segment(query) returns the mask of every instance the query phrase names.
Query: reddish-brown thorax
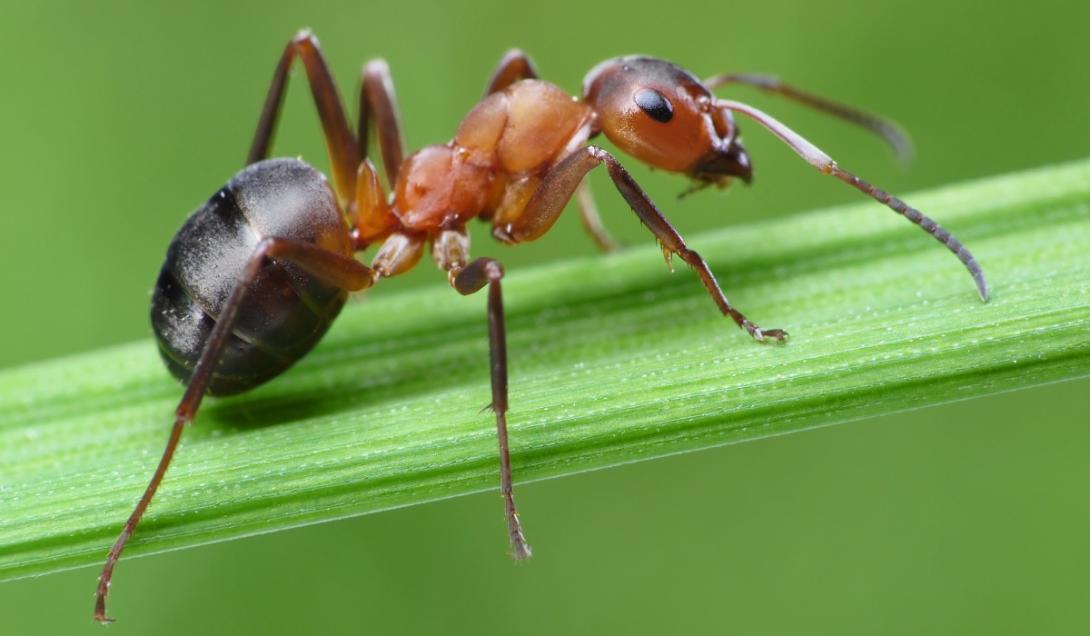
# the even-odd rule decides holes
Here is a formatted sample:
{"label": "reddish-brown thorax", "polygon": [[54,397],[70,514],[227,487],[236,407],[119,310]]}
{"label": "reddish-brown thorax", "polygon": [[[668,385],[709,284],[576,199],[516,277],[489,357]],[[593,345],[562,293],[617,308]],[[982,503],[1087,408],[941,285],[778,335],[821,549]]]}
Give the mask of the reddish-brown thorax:
{"label": "reddish-brown thorax", "polygon": [[[357,204],[361,222],[358,233],[361,241],[373,243],[397,232],[426,236],[431,240],[442,230],[461,228],[475,216],[490,218],[496,227],[509,223],[520,214],[549,168],[586,141],[591,131],[592,109],[553,84],[538,80],[523,80],[485,98],[462,120],[453,139],[448,144],[428,146],[408,157],[399,170],[392,203],[387,204],[372,167],[369,174],[361,174]],[[376,207],[385,209],[384,213],[374,214]]]}

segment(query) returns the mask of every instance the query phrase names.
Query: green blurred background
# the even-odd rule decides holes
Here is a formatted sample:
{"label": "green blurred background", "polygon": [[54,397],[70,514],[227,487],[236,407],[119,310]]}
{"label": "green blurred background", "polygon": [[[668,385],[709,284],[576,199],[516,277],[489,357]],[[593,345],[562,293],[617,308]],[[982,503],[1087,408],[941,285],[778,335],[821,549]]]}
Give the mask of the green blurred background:
{"label": "green blurred background", "polygon": [[[353,97],[361,62],[384,55],[392,66],[410,147],[446,140],[476,99],[495,60],[510,45],[528,49],[547,78],[574,92],[587,69],[607,56],[640,51],[675,60],[703,76],[723,70],[772,72],[812,90],[897,118],[914,134],[918,158],[906,171],[879,144],[857,130],[743,88],[732,94],[776,113],[860,174],[898,193],[1076,158],[1090,154],[1089,4],[1050,1],[989,3],[924,0],[884,2],[490,2],[289,3],[259,2],[4,3],[0,21],[0,132],[2,335],[1,367],[148,337],[147,302],[166,244],[187,213],[239,169],[275,61],[286,39],[304,25],[317,31],[345,96]],[[1090,631],[1087,393],[1085,380],[521,487],[520,506],[538,557],[519,567],[506,560],[497,496],[487,494],[122,563],[113,596],[114,634],[318,633],[541,634],[637,633],[838,634],[1084,634]],[[747,126],[746,142],[758,170],[754,187],[674,201],[684,182],[638,169],[635,173],[685,233],[852,200],[859,195],[816,174],[770,137]],[[4,634],[99,633],[90,619],[95,569],[0,584]],[[570,214],[544,240],[509,251],[477,232],[475,253],[501,255],[510,268],[595,251]],[[276,148],[327,165],[305,86],[297,74]],[[595,185],[608,227],[629,245],[650,239],[598,174]],[[440,284],[441,276],[426,264],[404,279],[385,283],[373,299],[416,284]]]}

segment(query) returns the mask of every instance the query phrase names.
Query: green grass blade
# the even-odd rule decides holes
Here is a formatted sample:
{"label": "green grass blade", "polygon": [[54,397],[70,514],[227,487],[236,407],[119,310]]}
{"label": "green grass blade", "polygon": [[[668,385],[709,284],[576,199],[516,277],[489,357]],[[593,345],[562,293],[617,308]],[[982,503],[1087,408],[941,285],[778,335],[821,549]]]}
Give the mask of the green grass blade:
{"label": "green grass blade", "polygon": [[[1082,376],[1090,371],[1090,161],[915,194],[907,199],[954,231],[978,255],[993,288],[992,302],[981,305],[969,277],[953,257],[925,235],[878,205],[870,202],[692,237],[734,302],[763,326],[788,328],[793,338],[787,346],[759,346],[718,313],[692,273],[668,273],[654,245],[510,274],[505,284],[511,366],[511,435],[516,483]],[[318,349],[283,377],[239,399],[207,401],[126,555],[175,549],[495,488],[498,468],[493,416],[479,411],[490,401],[484,294],[463,299],[446,287],[383,296],[381,288],[347,309]],[[0,580],[99,563],[150,476],[162,449],[180,388],[167,376],[150,341],[0,372]],[[499,498],[494,528],[498,547],[505,537]],[[522,511],[532,541],[533,510]]]}

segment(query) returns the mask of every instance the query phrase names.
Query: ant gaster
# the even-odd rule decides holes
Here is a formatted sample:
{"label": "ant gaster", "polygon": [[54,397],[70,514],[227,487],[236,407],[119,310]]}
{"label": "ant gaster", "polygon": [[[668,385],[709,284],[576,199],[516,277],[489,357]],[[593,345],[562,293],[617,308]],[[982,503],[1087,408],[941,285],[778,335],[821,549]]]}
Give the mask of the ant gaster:
{"label": "ant gaster", "polygon": [[[492,258],[471,259],[466,223],[476,217],[491,223],[493,236],[507,245],[532,241],[547,233],[573,195],[577,199],[586,229],[603,250],[615,247],[601,224],[583,177],[603,163],[616,189],[661,245],[667,261],[675,255],[695,270],[719,310],[758,341],[786,339],[785,330],[760,328],[729,303],[706,262],[685,241],[615,156],[587,141],[601,133],[621,151],[653,167],[688,176],[698,185],[726,186],[734,177],[749,183],[753,170],[733,116],[738,112],[764,126],[821,173],[835,176],[914,222],[953,251],[972,274],[982,300],[988,297],[982,270],[966,247],[929,217],[839,167],[828,155],[769,115],[743,103],[715,98],[711,89],[730,84],[750,85],[794,100],[877,132],[899,152],[908,146],[896,125],[759,75],[720,75],[703,82],[676,65],[649,57],[625,57],[602,62],[586,76],[581,100],[540,79],[531,61],[517,49],[506,54],[491,77],[484,99],[463,119],[450,143],[429,146],[405,158],[396,100],[387,65],[379,59],[363,67],[357,131],[351,129],[315,36],[304,30],[288,43],[276,68],[245,168],[188,219],[171,243],[154,292],[150,317],[168,370],[186,385],[165,450],[151,481],[109,553],[97,586],[95,619],[108,622],[105,603],[116,562],[164,476],[185,425],[193,419],[205,394],[226,395],[246,391],[280,374],[316,344],[345,303],[347,295],[413,268],[429,244],[434,260],[457,292],[471,295],[487,286],[492,395],[499,442],[500,476],[509,536],[517,560],[530,555],[513,499],[507,430],[507,363],[500,263]],[[267,159],[291,65],[297,56],[304,64],[331,160],[332,189],[320,173],[299,159]],[[366,152],[373,124],[392,195],[388,197]],[[354,259],[355,252],[378,245],[370,267]]]}

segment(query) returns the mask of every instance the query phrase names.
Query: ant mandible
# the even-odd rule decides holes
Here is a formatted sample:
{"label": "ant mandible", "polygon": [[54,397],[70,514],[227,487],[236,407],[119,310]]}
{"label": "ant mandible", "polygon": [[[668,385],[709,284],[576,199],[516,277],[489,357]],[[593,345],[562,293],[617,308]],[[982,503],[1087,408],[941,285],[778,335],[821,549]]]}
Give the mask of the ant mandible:
{"label": "ant mandible", "polygon": [[[250,390],[281,373],[318,343],[349,295],[413,268],[430,243],[433,257],[456,291],[466,296],[487,287],[492,399],[498,433],[501,487],[509,535],[517,560],[531,555],[514,505],[507,433],[507,362],[500,262],[488,257],[470,261],[466,223],[475,217],[491,222],[493,237],[509,245],[536,240],[549,230],[573,195],[578,201],[586,229],[603,250],[615,245],[601,225],[583,177],[603,163],[616,189],[662,246],[667,263],[674,254],[695,270],[718,308],[758,341],[784,341],[786,331],[759,327],[730,304],[704,259],[692,249],[615,157],[587,141],[601,133],[623,152],[655,168],[686,175],[699,186],[726,186],[733,177],[749,183],[753,173],[733,116],[739,112],[768,129],[816,169],[849,184],[917,224],[955,253],[971,274],[984,301],[988,293],[983,273],[968,249],[929,217],[838,166],[828,155],[772,117],[743,103],[715,98],[712,89],[729,84],[747,84],[786,97],[874,131],[900,152],[907,144],[896,125],[759,75],[720,75],[703,82],[676,65],[650,57],[623,57],[601,63],[586,76],[581,100],[538,78],[533,63],[519,50],[508,51],[493,73],[484,98],[462,121],[450,143],[426,147],[405,159],[397,106],[387,64],[379,59],[366,64],[362,72],[358,125],[354,135],[315,36],[304,30],[288,43],[277,66],[245,167],[189,218],[171,242],[152,298],[151,317],[162,358],[172,374],[186,385],[164,453],[151,480],[108,555],[97,586],[95,619],[107,622],[105,604],[115,564],[163,478],[186,424],[192,421],[205,394],[228,395]],[[332,165],[333,189],[320,173],[299,159],[267,159],[292,62],[301,59],[313,94]],[[366,152],[372,122],[392,195],[388,197]],[[354,259],[354,252],[379,244],[370,268]]]}

